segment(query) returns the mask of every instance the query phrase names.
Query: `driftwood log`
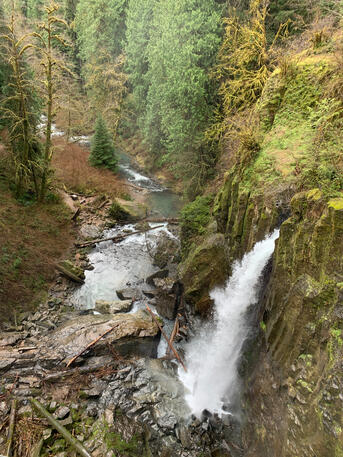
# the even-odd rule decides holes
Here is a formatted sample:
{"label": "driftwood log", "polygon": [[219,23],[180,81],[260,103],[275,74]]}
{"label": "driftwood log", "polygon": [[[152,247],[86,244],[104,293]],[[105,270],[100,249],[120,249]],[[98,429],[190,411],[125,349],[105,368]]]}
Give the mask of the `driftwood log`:
{"label": "driftwood log", "polygon": [[76,355],[68,362],[66,366],[68,367],[79,357],[86,351],[96,344],[98,341],[111,332],[117,327],[118,327],[118,324],[109,329],[105,332],[95,339],[89,344],[80,352]]}
{"label": "driftwood log", "polygon": [[179,218],[165,218],[157,217],[153,217],[151,218],[146,218],[141,221],[143,222],[160,223],[165,222],[163,223],[175,224],[179,224],[180,221]]}
{"label": "driftwood log", "polygon": [[[170,344],[172,344],[174,339],[178,332],[179,328],[179,324],[178,317],[176,317],[173,329],[169,340]],[[167,349],[166,353],[167,357],[170,353],[170,347],[169,343]]]}
{"label": "driftwood log", "polygon": [[10,417],[9,428],[6,445],[6,457],[12,457],[12,446],[14,434],[15,427],[16,411],[17,406],[17,402],[14,398],[11,403],[11,408]]}
{"label": "driftwood log", "polygon": [[74,212],[74,213],[71,219],[73,221],[75,221],[79,215],[81,210],[80,207]]}
{"label": "driftwood log", "polygon": [[63,437],[75,450],[78,454],[84,457],[92,457],[88,451],[77,439],[73,437],[67,429],[59,423],[57,419],[56,419],[44,408],[42,404],[35,399],[31,398],[30,401],[35,410],[41,415],[46,418],[52,427],[60,433]]}
{"label": "driftwood log", "polygon": [[84,283],[84,280],[75,275],[71,272],[59,264],[55,264],[55,268],[59,271],[65,276],[69,279],[75,282],[82,284]]}
{"label": "driftwood log", "polygon": [[180,363],[186,372],[187,372],[186,366],[185,365],[178,353],[168,338],[162,327],[159,322],[155,315],[147,304],[146,303],[146,307],[148,311],[151,315],[153,319],[158,326],[161,332],[161,333],[166,340],[168,344],[169,347],[174,354],[176,358]]}
{"label": "driftwood log", "polygon": [[83,243],[75,243],[76,247],[81,248],[91,246],[98,243],[107,241],[111,241],[115,243],[119,243],[120,242],[124,239],[130,236],[158,229],[159,228],[163,227],[163,225],[160,225],[155,227],[147,229],[135,231],[130,233],[115,236],[107,238],[102,238],[93,240]]}

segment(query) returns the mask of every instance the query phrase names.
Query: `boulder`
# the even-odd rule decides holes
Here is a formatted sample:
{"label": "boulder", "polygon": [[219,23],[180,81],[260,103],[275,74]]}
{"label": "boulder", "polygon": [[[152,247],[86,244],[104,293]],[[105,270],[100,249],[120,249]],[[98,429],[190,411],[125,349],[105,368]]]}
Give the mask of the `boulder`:
{"label": "boulder", "polygon": [[186,260],[181,266],[180,271],[180,276],[185,288],[185,298],[194,305],[196,312],[203,315],[207,315],[211,310],[211,301],[209,295],[209,291],[216,286],[224,284],[229,272],[229,256],[227,243],[223,234],[211,234],[204,240],[202,244],[192,251]]}
{"label": "boulder", "polygon": [[177,289],[175,281],[171,278],[166,278],[162,279],[158,278],[154,278],[153,282],[157,289],[155,296],[155,306],[159,314],[164,317],[171,320],[175,318],[177,310],[177,298],[176,293]]}
{"label": "boulder", "polygon": [[97,300],[95,304],[95,311],[99,312],[101,314],[111,314],[124,313],[130,311],[132,307],[132,300],[107,301],[103,300]]}
{"label": "boulder", "polygon": [[80,229],[80,233],[83,238],[87,240],[90,239],[94,239],[99,238],[102,232],[102,230],[97,226],[93,224],[83,224]]}
{"label": "boulder", "polygon": [[83,283],[85,278],[84,271],[82,268],[78,267],[68,260],[64,260],[66,261],[59,262],[56,266],[59,271],[65,276],[72,280],[73,281]]}
{"label": "boulder", "polygon": [[156,356],[158,341],[159,331],[158,327],[147,312],[141,310],[136,313],[132,314],[98,315],[85,315],[69,321],[50,334],[42,344],[40,351],[40,357],[45,360],[54,360],[55,364],[62,362],[67,362],[74,356],[80,352],[85,348],[93,341],[108,330],[114,326],[113,330],[95,344],[91,350],[92,355],[102,355],[108,353],[108,344],[113,345],[118,352],[124,356],[139,355]]}
{"label": "boulder", "polygon": [[21,333],[17,332],[8,332],[4,333],[1,333],[0,336],[0,346],[9,346],[13,345],[23,338],[23,336]]}
{"label": "boulder", "polygon": [[175,257],[178,254],[180,245],[179,240],[175,238],[172,238],[165,233],[162,233],[159,238],[155,251],[154,256],[153,263],[157,266],[162,269],[166,267],[169,263],[175,261]]}
{"label": "boulder", "polygon": [[147,283],[152,286],[155,286],[154,281],[156,279],[163,279],[168,277],[169,271],[168,269],[164,269],[156,272],[151,275],[146,279],[146,283]]}
{"label": "boulder", "polygon": [[139,298],[141,295],[140,291],[139,291],[136,289],[131,288],[128,288],[124,289],[116,290],[116,293],[120,301],[121,300],[131,300],[131,301]]}

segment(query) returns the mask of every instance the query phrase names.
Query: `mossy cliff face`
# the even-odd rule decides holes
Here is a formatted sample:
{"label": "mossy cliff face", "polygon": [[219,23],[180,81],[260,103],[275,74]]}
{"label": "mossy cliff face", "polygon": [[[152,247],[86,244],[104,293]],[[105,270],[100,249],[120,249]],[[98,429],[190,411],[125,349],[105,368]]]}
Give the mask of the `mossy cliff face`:
{"label": "mossy cliff face", "polygon": [[214,205],[213,214],[217,222],[218,230],[225,235],[229,251],[229,255],[230,265],[235,260],[242,258],[245,253],[251,250],[255,243],[262,240],[265,236],[268,233],[280,223],[281,219],[288,212],[287,203],[290,192],[288,188],[283,191],[280,187],[277,191],[253,193],[247,189],[240,181],[240,177],[232,171],[226,175],[224,183],[221,190],[218,194]]}
{"label": "mossy cliff face", "polygon": [[263,318],[264,323],[266,347],[247,383],[247,394],[245,400],[245,409],[248,417],[244,435],[247,456],[322,457],[339,457],[343,455],[343,368],[342,364],[343,348],[343,257],[343,198],[325,199],[317,188],[309,191],[296,194],[291,201],[292,216],[282,224],[274,256],[273,270],[266,297]]}
{"label": "mossy cliff face", "polygon": [[227,278],[229,273],[228,249],[224,234],[210,233],[205,238],[199,246],[193,249],[181,267],[180,272],[185,289],[185,295],[188,302],[192,304],[195,311],[203,316],[207,315],[210,311],[212,307],[212,302],[209,296],[209,292],[213,287],[223,284]]}
{"label": "mossy cliff face", "polygon": [[262,348],[260,355],[248,358],[255,365],[248,368],[243,401],[245,420],[242,426],[244,457],[343,457],[343,257],[342,138],[340,110],[342,103],[333,88],[337,86],[337,68],[332,54],[314,54],[309,50],[282,69],[276,69],[269,79],[253,114],[257,119],[255,141],[258,145],[252,154],[242,148],[228,152],[232,155],[237,154],[237,161],[228,172],[212,206],[212,221],[196,247],[191,249],[181,268],[181,275],[185,283],[186,298],[198,312],[206,314],[211,308],[208,292],[214,284],[224,283],[232,268],[232,264],[275,228],[281,226],[269,282],[262,299],[260,320]]}

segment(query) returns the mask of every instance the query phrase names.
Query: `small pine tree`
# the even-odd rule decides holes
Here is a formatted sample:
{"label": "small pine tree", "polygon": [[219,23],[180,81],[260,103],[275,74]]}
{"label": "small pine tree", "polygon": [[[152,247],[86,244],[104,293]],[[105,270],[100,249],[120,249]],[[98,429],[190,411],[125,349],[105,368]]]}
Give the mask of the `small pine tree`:
{"label": "small pine tree", "polygon": [[116,172],[117,166],[117,160],[115,156],[115,150],[111,136],[108,130],[105,122],[100,114],[96,121],[95,129],[95,133],[92,138],[91,147],[91,153],[89,157],[90,165],[97,167],[104,167]]}

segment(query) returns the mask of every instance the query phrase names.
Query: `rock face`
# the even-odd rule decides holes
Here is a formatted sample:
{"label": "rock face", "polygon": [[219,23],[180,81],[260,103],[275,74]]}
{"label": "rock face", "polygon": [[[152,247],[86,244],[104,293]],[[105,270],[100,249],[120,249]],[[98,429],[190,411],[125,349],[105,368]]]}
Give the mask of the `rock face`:
{"label": "rock face", "polygon": [[229,270],[229,259],[227,243],[223,234],[218,233],[209,235],[190,255],[181,267],[180,276],[185,288],[185,296],[187,300],[194,304],[195,310],[201,314],[206,315],[211,307],[211,301],[209,296],[209,292],[214,286],[223,284],[228,276]]}
{"label": "rock face", "polygon": [[265,336],[266,344],[265,352],[261,354],[246,399],[246,410],[249,416],[245,437],[248,451],[246,456],[273,456],[278,455],[288,457],[341,456],[343,452],[342,434],[343,422],[343,371],[342,367],[343,345],[342,333],[343,299],[343,199],[326,200],[318,189],[296,194],[291,201],[292,216],[282,224],[274,258],[273,271],[266,297],[263,318],[266,328]]}
{"label": "rock face", "polygon": [[157,349],[159,330],[157,326],[152,320],[150,315],[143,311],[139,311],[133,314],[97,315],[92,315],[80,316],[73,320],[69,321],[52,333],[47,340],[45,345],[41,349],[41,354],[43,358],[57,362],[67,361],[79,352],[95,339],[104,333],[112,327],[116,327],[106,337],[102,339],[94,346],[93,353],[97,355],[101,355],[108,352],[107,344],[111,344],[121,355],[146,355],[154,357]]}
{"label": "rock face", "polygon": [[177,310],[178,300],[177,293],[178,295],[178,286],[173,278],[154,278],[153,282],[157,289],[155,297],[155,306],[159,314],[164,317],[171,320],[175,318]]}

